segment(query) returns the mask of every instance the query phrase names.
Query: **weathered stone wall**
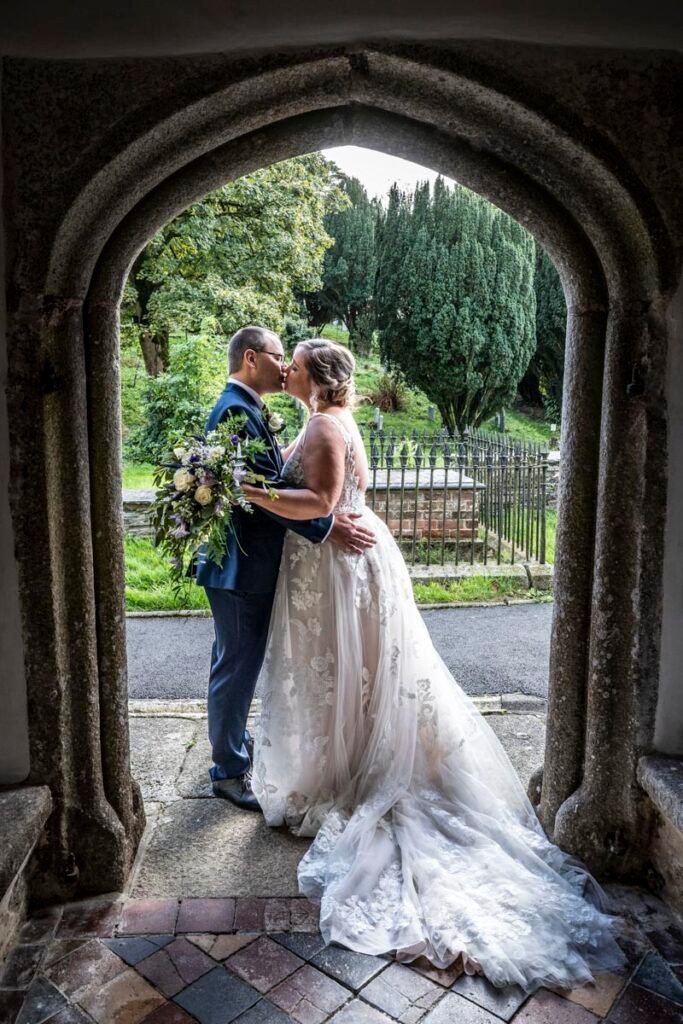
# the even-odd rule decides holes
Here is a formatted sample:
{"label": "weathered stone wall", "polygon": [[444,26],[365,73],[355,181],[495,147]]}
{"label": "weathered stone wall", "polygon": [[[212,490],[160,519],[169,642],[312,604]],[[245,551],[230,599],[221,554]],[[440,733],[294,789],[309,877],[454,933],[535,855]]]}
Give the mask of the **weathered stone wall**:
{"label": "weathered stone wall", "polygon": [[[458,488],[445,488],[437,485],[431,490],[423,485],[417,492],[413,489],[406,490],[402,500],[400,490],[395,488],[377,487],[375,491],[368,492],[367,501],[381,520],[387,522],[394,536],[425,538],[430,536],[435,540],[440,540],[445,529],[446,539],[450,541],[467,540],[477,535],[478,519],[472,519],[472,491],[463,489],[458,496]],[[124,491],[123,504],[124,532],[134,536],[151,536],[150,505],[153,495],[152,491]],[[387,493],[389,498],[387,511]]]}
{"label": "weathered stone wall", "polygon": [[559,452],[550,452],[546,474],[546,505],[548,509],[556,510],[558,505],[560,482],[560,468],[561,458]]}
{"label": "weathered stone wall", "polygon": [[[667,374],[668,434],[667,438],[669,457],[668,494],[664,557],[664,594],[662,628],[660,679],[655,736],[655,747],[663,753],[683,755],[683,618],[683,278],[669,311],[672,341],[669,348]],[[681,907],[683,910],[683,885],[681,891]]]}
{"label": "weathered stone wall", "polygon": [[[26,688],[16,561],[14,553],[14,527],[11,519],[9,503],[10,465],[9,429],[6,398],[7,376],[7,349],[5,283],[5,239],[3,209],[0,202],[0,595],[0,705],[2,709],[2,740],[0,744],[0,785],[22,782],[29,774],[29,744]],[[0,160],[0,198],[3,190],[3,168]],[[0,61],[0,99],[2,94],[2,65]],[[2,138],[0,113],[0,144]]]}
{"label": "weathered stone wall", "polygon": [[650,851],[653,865],[661,877],[664,897],[676,912],[680,920],[683,921],[683,761],[679,758],[651,756],[641,758],[638,767],[638,778],[654,809],[653,833]]}

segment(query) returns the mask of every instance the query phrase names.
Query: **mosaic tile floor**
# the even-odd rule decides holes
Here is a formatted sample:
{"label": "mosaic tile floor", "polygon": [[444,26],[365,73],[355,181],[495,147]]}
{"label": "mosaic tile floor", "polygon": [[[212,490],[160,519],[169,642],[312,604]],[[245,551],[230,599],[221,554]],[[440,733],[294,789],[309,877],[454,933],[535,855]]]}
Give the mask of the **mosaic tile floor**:
{"label": "mosaic tile floor", "polygon": [[425,960],[408,965],[324,945],[317,929],[317,907],[302,898],[133,899],[123,897],[99,898],[39,911],[26,923],[0,974],[0,1024],[209,1024],[321,1024],[330,1020],[337,1024],[501,1024],[592,1024],[601,1020],[621,1024],[683,1024],[683,931],[652,921],[652,932],[634,926],[632,937],[623,942],[630,963],[623,975],[602,974],[596,984],[560,994],[543,989],[528,998],[519,988],[495,989],[482,978],[465,976],[457,964],[447,971],[436,970]]}

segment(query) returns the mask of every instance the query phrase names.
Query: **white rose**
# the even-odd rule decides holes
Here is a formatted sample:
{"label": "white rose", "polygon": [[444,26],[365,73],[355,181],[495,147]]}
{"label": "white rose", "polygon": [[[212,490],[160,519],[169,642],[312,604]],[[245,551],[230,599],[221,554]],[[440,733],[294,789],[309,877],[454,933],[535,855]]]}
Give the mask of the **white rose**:
{"label": "white rose", "polygon": [[205,506],[211,503],[213,499],[213,496],[211,487],[207,485],[201,485],[196,490],[194,495],[195,499],[200,505]]}
{"label": "white rose", "polygon": [[210,458],[221,457],[225,455],[225,447],[220,445],[210,447],[208,453]]}
{"label": "white rose", "polygon": [[269,426],[272,432],[276,432],[280,430],[284,425],[284,419],[279,413],[273,412],[269,419]]}
{"label": "white rose", "polygon": [[173,453],[177,460],[180,461],[186,456],[187,452],[184,447],[177,447],[173,449]]}
{"label": "white rose", "polygon": [[194,481],[194,476],[186,469],[181,468],[176,471],[173,477],[173,483],[177,491],[186,491],[190,489]]}

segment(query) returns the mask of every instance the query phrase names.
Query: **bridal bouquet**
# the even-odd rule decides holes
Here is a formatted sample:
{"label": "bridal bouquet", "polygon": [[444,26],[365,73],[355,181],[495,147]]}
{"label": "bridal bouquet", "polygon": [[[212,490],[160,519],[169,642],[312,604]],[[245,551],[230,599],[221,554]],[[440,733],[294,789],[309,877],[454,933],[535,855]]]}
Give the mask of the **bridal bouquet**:
{"label": "bridal bouquet", "polygon": [[[155,544],[171,557],[172,578],[179,584],[186,580],[187,570],[195,559],[200,548],[205,548],[206,557],[220,566],[225,558],[227,531],[232,528],[233,509],[238,506],[249,513],[253,510],[241,490],[241,484],[245,482],[265,485],[265,477],[250,470],[247,464],[253,455],[266,450],[265,442],[259,439],[241,438],[238,432],[242,425],[241,419],[233,418],[220,424],[217,429],[204,435],[175,437],[168,458],[155,470],[154,483],[157,490],[152,506],[152,519],[155,535]],[[277,497],[277,492],[268,488],[271,497]]]}

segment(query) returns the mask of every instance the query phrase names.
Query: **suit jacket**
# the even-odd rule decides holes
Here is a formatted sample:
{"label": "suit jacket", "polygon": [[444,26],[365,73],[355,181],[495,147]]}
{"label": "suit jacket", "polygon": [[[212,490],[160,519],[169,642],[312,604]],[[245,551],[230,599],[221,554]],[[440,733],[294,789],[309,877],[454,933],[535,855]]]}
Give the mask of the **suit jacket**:
{"label": "suit jacket", "polygon": [[[233,510],[231,528],[227,532],[227,545],[222,567],[207,559],[204,552],[199,553],[197,567],[197,583],[202,586],[256,593],[269,593],[275,590],[286,529],[291,529],[316,544],[324,540],[332,525],[332,516],[304,521],[288,520],[269,510],[256,507],[249,514],[238,507]],[[245,416],[247,421],[241,431],[242,436],[264,439],[268,451],[257,455],[251,467],[275,486],[282,485],[281,477],[283,462],[279,446],[268,427],[258,404],[252,396],[239,385],[228,382],[209,416],[206,427],[207,431],[215,429],[218,424],[230,416]]]}

